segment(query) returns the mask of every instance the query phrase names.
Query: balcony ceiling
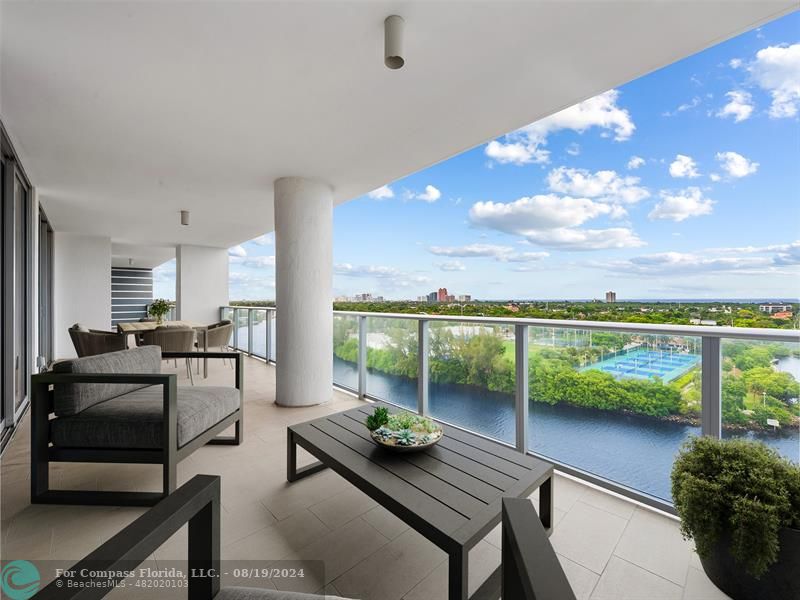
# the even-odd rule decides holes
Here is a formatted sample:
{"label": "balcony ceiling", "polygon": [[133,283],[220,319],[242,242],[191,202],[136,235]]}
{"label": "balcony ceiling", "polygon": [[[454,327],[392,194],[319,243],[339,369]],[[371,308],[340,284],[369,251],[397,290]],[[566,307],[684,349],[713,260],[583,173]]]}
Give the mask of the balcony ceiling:
{"label": "balcony ceiling", "polygon": [[[0,113],[56,230],[103,234],[122,244],[173,246],[179,243],[230,246],[272,230],[272,181],[286,175],[312,176],[332,183],[338,204],[601,92],[673,62],[794,9],[794,0],[728,1],[566,1],[557,2],[376,2],[351,1],[253,2],[3,2],[1,7],[2,61]],[[383,66],[383,18],[395,12],[406,19],[406,68],[391,72]],[[191,209],[191,227],[179,226],[178,210]]]}

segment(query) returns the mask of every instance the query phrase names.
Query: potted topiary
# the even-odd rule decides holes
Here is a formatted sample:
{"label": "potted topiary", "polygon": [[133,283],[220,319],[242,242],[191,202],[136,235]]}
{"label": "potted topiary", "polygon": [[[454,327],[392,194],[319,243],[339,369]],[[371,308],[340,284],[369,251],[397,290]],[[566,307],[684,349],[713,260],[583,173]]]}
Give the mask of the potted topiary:
{"label": "potted topiary", "polygon": [[720,440],[702,436],[692,438],[682,447],[672,470],[672,494],[677,512],[681,520],[681,531],[687,539],[693,539],[704,570],[714,584],[735,600],[773,600],[779,598],[800,598],[800,468],[763,443],[744,440]]}
{"label": "potted topiary", "polygon": [[165,315],[169,313],[172,307],[172,303],[168,300],[164,299],[155,299],[150,305],[148,310],[149,314],[157,319],[157,323],[161,324]]}

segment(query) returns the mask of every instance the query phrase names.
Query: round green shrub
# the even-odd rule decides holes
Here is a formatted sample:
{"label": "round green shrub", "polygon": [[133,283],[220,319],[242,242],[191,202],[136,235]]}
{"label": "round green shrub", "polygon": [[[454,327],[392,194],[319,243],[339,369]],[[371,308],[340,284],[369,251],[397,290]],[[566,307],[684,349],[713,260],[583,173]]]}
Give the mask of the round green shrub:
{"label": "round green shrub", "polygon": [[743,566],[750,575],[759,578],[777,559],[779,549],[778,532],[783,527],[800,529],[800,468],[763,443],[745,440],[719,440],[704,436],[692,438],[686,442],[679,453],[672,470],[672,494],[677,512],[681,520],[681,531],[687,539],[693,539],[699,556],[705,557],[709,555],[723,532],[730,533],[730,551],[736,562]]}

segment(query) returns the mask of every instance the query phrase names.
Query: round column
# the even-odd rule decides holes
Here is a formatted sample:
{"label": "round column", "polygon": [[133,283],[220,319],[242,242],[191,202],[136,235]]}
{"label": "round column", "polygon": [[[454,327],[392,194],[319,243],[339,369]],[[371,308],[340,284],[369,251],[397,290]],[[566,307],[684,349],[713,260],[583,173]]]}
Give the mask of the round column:
{"label": "round column", "polygon": [[282,406],[308,406],[328,402],[332,397],[332,349],[333,345],[332,272],[333,207],[331,187],[323,183],[298,177],[276,179],[274,186],[275,243],[276,251],[276,296],[277,318],[276,345],[276,403]]}

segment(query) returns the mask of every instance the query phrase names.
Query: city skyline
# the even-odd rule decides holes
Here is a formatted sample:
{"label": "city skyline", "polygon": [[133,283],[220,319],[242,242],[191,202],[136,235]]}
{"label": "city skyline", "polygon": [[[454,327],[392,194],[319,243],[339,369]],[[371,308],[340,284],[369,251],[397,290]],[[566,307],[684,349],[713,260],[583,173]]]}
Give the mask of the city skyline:
{"label": "city skyline", "polygon": [[[414,299],[440,287],[471,293],[472,298],[601,299],[607,290],[616,290],[619,299],[720,298],[797,298],[800,294],[800,120],[800,14],[796,12],[394,182],[334,208],[334,296],[351,296],[364,292],[390,299]],[[231,249],[231,299],[274,299],[274,239],[270,233]],[[168,297],[174,286],[174,262],[156,269],[156,295]],[[502,105],[502,90],[498,90],[498,111]]]}

